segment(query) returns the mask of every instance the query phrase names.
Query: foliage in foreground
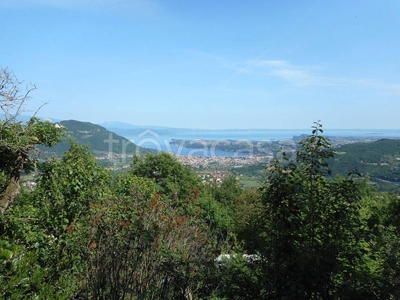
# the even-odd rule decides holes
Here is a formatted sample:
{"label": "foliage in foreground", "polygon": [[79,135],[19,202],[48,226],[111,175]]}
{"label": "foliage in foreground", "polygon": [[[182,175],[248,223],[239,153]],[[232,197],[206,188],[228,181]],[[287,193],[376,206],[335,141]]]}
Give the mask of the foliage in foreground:
{"label": "foliage in foreground", "polygon": [[63,128],[55,125],[49,122],[39,120],[35,115],[26,122],[19,119],[21,114],[24,110],[26,103],[30,98],[30,93],[36,88],[35,86],[22,88],[22,82],[18,80],[14,74],[7,69],[0,68],[0,110],[1,114],[0,119],[0,213],[4,214],[8,208],[14,201],[20,192],[20,177],[22,172],[30,171],[36,162],[35,151],[37,146],[41,145],[49,147],[53,146],[60,142],[65,132]]}
{"label": "foliage in foreground", "polygon": [[[331,179],[326,161],[335,155],[328,139],[321,136],[321,126],[317,122],[311,136],[303,140],[295,161],[276,160],[268,167],[270,175],[262,190],[242,189],[232,177],[220,186],[204,186],[192,171],[178,163],[173,156],[163,153],[137,157],[129,171],[114,178],[109,172],[99,166],[87,148],[71,143],[71,149],[59,160],[51,160],[41,164],[37,188],[33,191],[24,191],[0,219],[0,298],[15,299],[61,299],[82,297],[90,299],[399,299],[400,266],[397,261],[400,242],[399,200],[397,196],[376,193],[368,188],[362,180],[354,176]],[[237,254],[221,265],[213,261],[221,252]],[[258,259],[249,262],[242,258],[241,253],[257,254]]]}

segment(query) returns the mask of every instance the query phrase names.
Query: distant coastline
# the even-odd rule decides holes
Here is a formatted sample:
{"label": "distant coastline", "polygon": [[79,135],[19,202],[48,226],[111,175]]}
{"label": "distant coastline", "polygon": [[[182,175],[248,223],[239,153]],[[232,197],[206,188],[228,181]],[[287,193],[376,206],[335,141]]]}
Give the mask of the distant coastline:
{"label": "distant coastline", "polygon": [[[169,141],[173,139],[188,140],[242,140],[242,139],[254,141],[271,141],[290,140],[297,136],[307,135],[311,135],[311,129],[227,129],[221,130],[201,129],[157,127],[148,126],[150,127],[121,128],[110,126],[104,126],[109,130],[121,135],[131,140],[137,140],[150,137]],[[400,129],[324,129],[323,135],[329,137],[348,137],[369,138],[400,138]]]}
{"label": "distant coastline", "polygon": [[[214,143],[221,145],[225,141],[240,141],[244,143],[270,142],[297,141],[311,134],[311,129],[253,129],[219,130],[184,129],[170,128],[154,128],[139,127],[135,128],[106,128],[128,139],[132,142],[141,147],[170,152],[178,155],[219,156],[227,156],[231,155],[242,156],[249,155],[248,151],[237,152],[223,151],[228,147],[220,147],[213,149],[209,147],[203,147],[205,143]],[[400,130],[347,129],[329,130],[324,130],[323,135],[331,139],[333,145],[339,145],[356,142],[370,142],[385,138],[389,138],[400,139]],[[197,144],[197,147],[186,147],[190,144]],[[186,141],[182,144],[180,141]]]}

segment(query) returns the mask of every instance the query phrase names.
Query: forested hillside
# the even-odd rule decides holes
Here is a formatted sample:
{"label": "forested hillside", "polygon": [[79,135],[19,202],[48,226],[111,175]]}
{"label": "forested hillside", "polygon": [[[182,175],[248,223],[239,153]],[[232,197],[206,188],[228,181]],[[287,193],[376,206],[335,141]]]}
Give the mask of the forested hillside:
{"label": "forested hillside", "polygon": [[[368,180],[370,184],[380,191],[386,191],[400,194],[400,139],[383,139],[372,142],[358,142],[335,147],[335,156],[328,160],[332,177],[339,175],[345,178],[350,173],[357,173],[362,177]],[[230,169],[234,174],[248,178],[252,178],[253,182],[263,182],[267,174],[265,171],[265,164],[259,164],[255,165],[243,166]],[[287,153],[283,147],[282,149],[290,159],[294,159],[292,148]],[[299,149],[299,145],[293,148]]]}
{"label": "forested hillside", "polygon": [[81,145],[87,145],[92,153],[95,155],[106,155],[111,152],[118,155],[125,154],[131,154],[140,153],[145,154],[155,152],[152,150],[139,147],[125,138],[98,125],[87,122],[83,122],[75,120],[65,120],[58,123],[65,128],[67,132],[64,140],[51,148],[46,148],[42,147],[41,150],[46,153],[53,154],[60,156],[70,148],[70,139]]}
{"label": "forested hillside", "polygon": [[336,149],[336,155],[330,162],[330,166],[333,174],[340,174],[344,176],[351,172],[358,172],[363,176],[369,178],[379,189],[388,191],[399,192],[400,190],[400,140],[396,139],[382,139],[377,141],[369,143],[357,143],[344,145]]}

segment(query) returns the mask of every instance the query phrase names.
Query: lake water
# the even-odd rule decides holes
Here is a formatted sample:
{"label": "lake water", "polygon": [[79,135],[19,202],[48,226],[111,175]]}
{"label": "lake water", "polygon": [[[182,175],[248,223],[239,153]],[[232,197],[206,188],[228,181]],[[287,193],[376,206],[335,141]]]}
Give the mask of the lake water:
{"label": "lake water", "polygon": [[[299,136],[304,134],[308,135],[311,134],[311,129],[281,130],[262,130],[223,130],[219,131],[213,130],[194,130],[190,132],[177,132],[170,135],[171,136],[165,135],[166,138],[173,139],[196,140],[241,140],[241,139],[255,141],[261,141],[270,140],[275,141],[292,139],[295,136]],[[324,130],[323,135],[329,137],[329,136],[344,137],[387,137],[400,138],[400,130],[369,130]]]}
{"label": "lake water", "polygon": [[[209,130],[187,129],[172,129],[168,128],[152,129],[139,128],[137,129],[112,129],[110,130],[130,140],[137,145],[142,147],[170,152],[180,155],[219,156],[240,155],[236,153],[220,151],[212,151],[205,149],[190,149],[170,144],[171,139],[177,139],[194,141],[209,140],[215,141],[232,140],[257,141],[276,141],[289,140],[296,136],[311,134],[312,129],[279,130],[275,129],[227,130]],[[327,137],[343,137],[366,138],[376,139],[383,138],[400,138],[400,130],[353,129],[349,130],[346,129],[334,130],[324,130],[323,135]]]}

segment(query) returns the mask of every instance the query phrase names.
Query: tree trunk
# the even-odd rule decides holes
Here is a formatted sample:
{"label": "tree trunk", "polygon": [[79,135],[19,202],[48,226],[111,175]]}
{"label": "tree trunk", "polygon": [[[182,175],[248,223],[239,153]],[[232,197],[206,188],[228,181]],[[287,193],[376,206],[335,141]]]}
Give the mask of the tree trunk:
{"label": "tree trunk", "polygon": [[9,182],[5,191],[3,195],[1,195],[0,204],[0,212],[4,215],[5,212],[9,206],[16,198],[20,192],[21,190],[20,184],[19,179],[20,181],[20,175],[23,169],[23,167],[25,160],[23,155],[18,155],[18,156],[14,164],[14,169],[12,173],[11,174]]}
{"label": "tree trunk", "polygon": [[20,187],[19,180],[19,176],[12,176],[5,191],[0,200],[0,210],[3,215],[9,206],[15,199],[20,192],[21,188]]}
{"label": "tree trunk", "polygon": [[185,289],[185,294],[184,292],[185,299],[189,300],[193,300],[193,297],[191,292],[190,287],[187,286]]}

